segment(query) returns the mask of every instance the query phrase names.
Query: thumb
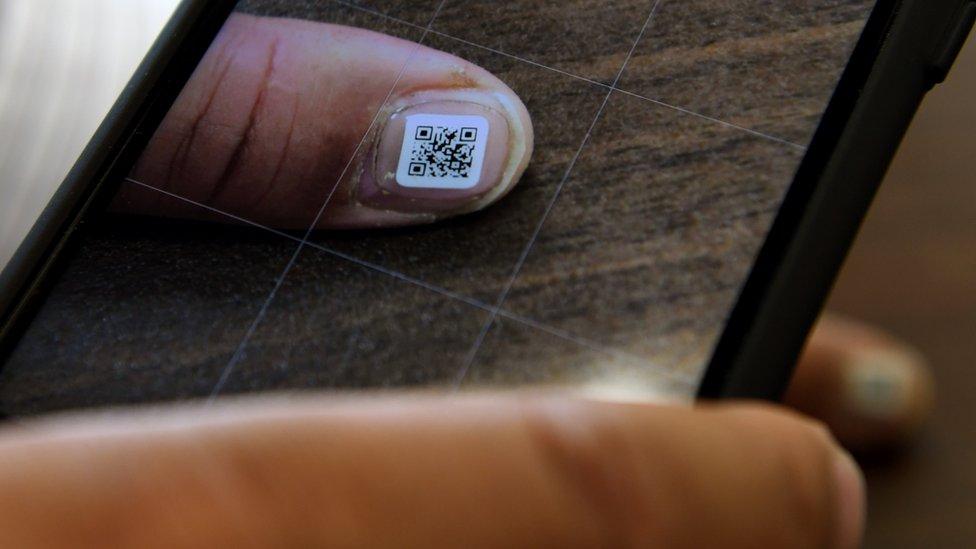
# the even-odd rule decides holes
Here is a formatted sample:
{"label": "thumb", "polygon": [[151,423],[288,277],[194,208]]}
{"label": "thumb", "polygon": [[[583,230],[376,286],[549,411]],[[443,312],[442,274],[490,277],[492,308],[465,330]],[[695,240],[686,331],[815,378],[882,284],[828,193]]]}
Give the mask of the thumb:
{"label": "thumb", "polygon": [[[464,60],[400,39],[360,29],[306,21],[235,14],[230,17],[142,155],[130,179],[255,223],[288,229],[308,229],[327,200],[329,206],[318,222],[318,228],[369,227],[423,223],[483,208],[506,194],[517,182],[532,155],[533,133],[528,113],[516,94],[491,74]],[[454,139],[448,149],[435,152],[443,162],[459,162],[468,170],[421,178],[401,174],[411,163],[400,159],[405,137],[414,138],[417,125],[431,122],[481,128],[481,137],[472,132],[469,146]],[[200,209],[166,199],[142,186],[129,184],[115,203],[116,210],[159,215],[200,217]]]}
{"label": "thumb", "polygon": [[844,445],[856,452],[868,454],[887,451],[910,442],[931,413],[934,397],[932,376],[922,355],[903,342],[875,328],[853,320],[833,315],[825,315],[818,324],[798,365],[785,399],[786,404],[825,423]]}
{"label": "thumb", "polygon": [[695,409],[599,403],[547,395],[509,395],[435,398],[395,397],[223,402],[214,407],[59,419],[9,430],[0,439],[0,545],[7,547],[236,547],[241,546],[448,547],[855,547],[860,536],[864,496],[858,469],[821,428],[795,415],[756,406],[714,407]]}

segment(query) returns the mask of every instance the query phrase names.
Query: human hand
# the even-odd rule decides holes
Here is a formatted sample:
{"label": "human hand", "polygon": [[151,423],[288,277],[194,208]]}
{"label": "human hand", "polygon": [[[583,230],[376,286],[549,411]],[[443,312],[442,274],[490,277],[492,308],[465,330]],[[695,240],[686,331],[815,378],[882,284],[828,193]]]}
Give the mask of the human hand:
{"label": "human hand", "polygon": [[[63,416],[11,426],[0,432],[0,547],[229,547],[330,546],[369,547],[454,546],[472,547],[553,546],[770,547],[855,547],[864,517],[864,488],[855,464],[817,421],[769,404],[704,404],[695,408],[595,402],[566,394],[509,393],[454,396],[415,394],[310,398],[260,397],[221,402],[210,408],[196,405]],[[890,401],[886,408],[873,399],[857,405],[861,390],[840,389],[862,378],[889,379],[895,394],[924,395],[925,373],[892,344],[865,336],[865,327],[829,323],[815,333],[789,393],[791,402],[816,402],[825,419],[855,446],[890,441],[909,432],[922,410],[920,395]],[[856,372],[865,364],[870,375]]]}

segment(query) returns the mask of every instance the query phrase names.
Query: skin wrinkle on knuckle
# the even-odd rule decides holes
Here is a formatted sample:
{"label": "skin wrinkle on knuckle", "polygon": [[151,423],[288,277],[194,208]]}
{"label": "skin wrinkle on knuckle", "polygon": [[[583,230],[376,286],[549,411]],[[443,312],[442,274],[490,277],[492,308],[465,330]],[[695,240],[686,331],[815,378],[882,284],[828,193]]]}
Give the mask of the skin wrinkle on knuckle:
{"label": "skin wrinkle on knuckle", "polygon": [[[194,83],[208,83],[207,89],[201,93],[200,102],[183,121],[180,116],[173,116],[176,122],[174,131],[180,136],[175,150],[170,157],[165,172],[165,188],[176,191],[180,183],[192,178],[190,172],[191,151],[196,150],[195,145],[199,134],[205,129],[207,116],[211,111],[213,103],[233,64],[233,45],[229,38],[220,42],[220,47],[214,52],[211,69],[198,78],[192,77],[187,89],[193,89]],[[207,66],[209,60],[205,58],[202,66]]]}
{"label": "skin wrinkle on knuckle", "polygon": [[[226,206],[223,202],[230,201],[234,207],[244,197],[230,196],[225,192],[243,177],[251,177],[249,167],[267,164],[275,170],[274,177],[265,178],[267,188],[258,193],[261,197],[268,193],[282,168],[287,148],[282,149],[276,163],[263,162],[264,151],[255,145],[276,142],[272,133],[276,121],[269,97],[274,79],[281,37],[265,37],[258,48],[259,57],[265,60],[253,77],[242,84],[235,80],[248,75],[239,68],[255,64],[247,59],[240,59],[242,50],[234,46],[247,39],[254,45],[257,40],[246,36],[246,28],[236,28],[220,40],[221,44],[202,65],[208,66],[207,75],[198,80],[207,87],[196,92],[197,100],[192,104],[187,102],[188,112],[171,115],[174,125],[166,130],[175,136],[176,145],[164,169],[165,189],[192,197],[211,207]],[[293,115],[286,130],[288,144],[296,119]],[[248,97],[247,101],[234,100],[238,97]]]}
{"label": "skin wrinkle on knuckle", "polygon": [[[140,505],[128,506],[119,501],[120,508],[133,514],[128,522],[133,536],[138,536],[138,531],[170,532],[172,538],[200,536],[206,533],[213,535],[220,531],[230,516],[231,508],[227,503],[232,501],[239,505],[239,500],[230,496],[236,492],[233,482],[227,481],[233,474],[224,461],[218,458],[212,443],[182,440],[165,440],[145,451],[142,461],[149,464],[133,479],[132,494],[124,494],[123,501],[144,502]],[[204,529],[205,524],[214,528]],[[143,452],[134,452],[134,457]],[[179,523],[180,528],[172,528]]]}
{"label": "skin wrinkle on knuckle", "polygon": [[241,176],[241,172],[251,159],[260,163],[260,159],[253,159],[254,154],[260,155],[261,151],[255,148],[254,144],[260,138],[259,133],[262,129],[262,125],[267,98],[271,91],[270,87],[274,77],[280,42],[280,38],[276,37],[268,45],[264,46],[266,58],[265,66],[257,83],[257,92],[248,112],[246,119],[240,128],[236,128],[236,139],[231,153],[220,174],[210,187],[210,192],[204,203],[210,205],[216,204],[230,185],[232,180]]}
{"label": "skin wrinkle on knuckle", "polygon": [[795,459],[796,467],[793,478],[799,480],[795,496],[796,513],[806,524],[804,525],[811,534],[811,539],[817,542],[814,546],[825,547],[830,545],[834,536],[835,504],[833,470],[834,460],[832,446],[832,437],[823,425],[818,422],[808,422],[804,433],[791,451],[801,454]]}
{"label": "skin wrinkle on knuckle", "polygon": [[274,169],[265,187],[257,196],[249,206],[251,208],[256,208],[266,200],[276,188],[280,177],[291,150],[294,137],[298,112],[298,102],[296,97],[292,102],[291,115],[287,127],[284,143],[275,162]]}
{"label": "skin wrinkle on knuckle", "polygon": [[734,445],[727,449],[746,461],[740,465],[728,464],[727,474],[732,473],[739,477],[736,483],[747,489],[751,486],[754,492],[748,495],[752,503],[742,510],[741,519],[759,527],[769,545],[791,547],[831,547],[834,520],[833,497],[833,439],[821,423],[802,416],[790,410],[767,404],[748,403],[731,405],[703,405],[698,409],[705,421],[729,436],[724,444]]}
{"label": "skin wrinkle on knuckle", "polygon": [[209,431],[208,441],[204,442],[205,463],[213,474],[201,474],[204,479],[214,478],[218,481],[206,487],[213,495],[219,517],[225,517],[230,528],[236,526],[237,543],[247,540],[261,546],[309,547],[348,542],[366,543],[378,519],[372,506],[362,503],[376,495],[353,475],[347,475],[341,460],[337,461],[299,442],[308,431],[293,426],[253,427],[245,430],[226,433]]}
{"label": "skin wrinkle on knuckle", "polygon": [[625,418],[593,409],[586,404],[574,403],[571,418],[563,418],[553,411],[528,405],[523,410],[521,421],[545,471],[554,471],[559,488],[565,488],[582,503],[587,518],[593,522],[601,538],[600,545],[622,547],[639,545],[643,540],[639,532],[661,530],[654,523],[652,509],[652,497],[643,491],[644,483],[634,481],[642,476],[639,470],[650,465],[641,462],[637,444],[620,424]]}
{"label": "skin wrinkle on knuckle", "polygon": [[830,434],[820,423],[794,414],[771,414],[767,411],[766,432],[772,435],[773,444],[769,450],[771,463],[770,472],[778,486],[788,488],[780,492],[780,516],[788,525],[782,530],[785,536],[794,535],[795,539],[784,540],[795,546],[829,547],[832,541],[834,513],[833,508],[832,449],[833,442]]}
{"label": "skin wrinkle on knuckle", "polygon": [[281,499],[280,471],[276,472],[268,465],[276,462],[264,453],[232,439],[226,439],[212,445],[206,463],[208,471],[214,474],[204,477],[218,480],[207,488],[216,494],[214,502],[219,512],[229,517],[231,521],[247,525],[248,537],[255,539],[265,538],[267,542],[287,540],[294,531],[283,518],[288,515],[281,510]]}
{"label": "skin wrinkle on knuckle", "polygon": [[232,436],[198,430],[169,440],[146,453],[143,461],[151,464],[144,472],[132,476],[132,483],[123,500],[143,504],[129,505],[119,502],[120,511],[133,513],[126,537],[137,540],[147,532],[158,532],[178,544],[232,543],[236,546],[268,546],[291,539],[296,530],[289,521],[287,490],[278,484],[280,473],[271,466],[275,461],[265,452],[244,443]]}

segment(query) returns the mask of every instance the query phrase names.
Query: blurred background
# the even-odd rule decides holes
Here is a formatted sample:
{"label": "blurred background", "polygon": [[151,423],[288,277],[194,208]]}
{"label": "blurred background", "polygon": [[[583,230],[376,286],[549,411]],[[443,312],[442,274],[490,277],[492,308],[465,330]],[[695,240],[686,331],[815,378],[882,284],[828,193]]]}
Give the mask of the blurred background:
{"label": "blurred background", "polygon": [[[976,40],[971,38],[948,81],[930,94],[914,122],[885,181],[830,300],[829,308],[873,322],[918,347],[932,363],[939,393],[934,418],[915,447],[865,464],[870,490],[870,510],[866,547],[959,547],[976,539],[976,439],[973,421],[976,415],[976,280],[976,180],[973,165],[976,94]],[[113,102],[175,6],[176,0],[0,0],[0,266],[6,262]]]}
{"label": "blurred background", "polygon": [[903,454],[867,464],[870,506],[867,547],[967,547],[976,542],[976,291],[976,101],[976,40],[972,35],[948,80],[928,95],[903,142],[836,285],[827,307],[877,324],[919,348],[931,362],[937,387],[936,413],[918,443]]}

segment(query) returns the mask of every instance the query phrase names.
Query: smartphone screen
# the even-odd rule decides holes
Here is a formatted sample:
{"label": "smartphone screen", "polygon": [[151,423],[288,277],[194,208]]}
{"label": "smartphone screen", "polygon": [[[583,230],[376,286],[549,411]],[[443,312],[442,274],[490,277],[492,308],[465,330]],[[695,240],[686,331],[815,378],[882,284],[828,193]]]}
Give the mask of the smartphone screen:
{"label": "smartphone screen", "polygon": [[64,270],[0,372],[0,409],[13,416],[60,409],[282,390],[426,387],[446,391],[528,386],[567,387],[606,397],[692,399],[712,352],[873,7],[872,0],[692,0],[558,1],[417,0],[371,1],[241,0],[109,206],[86,222]]}

